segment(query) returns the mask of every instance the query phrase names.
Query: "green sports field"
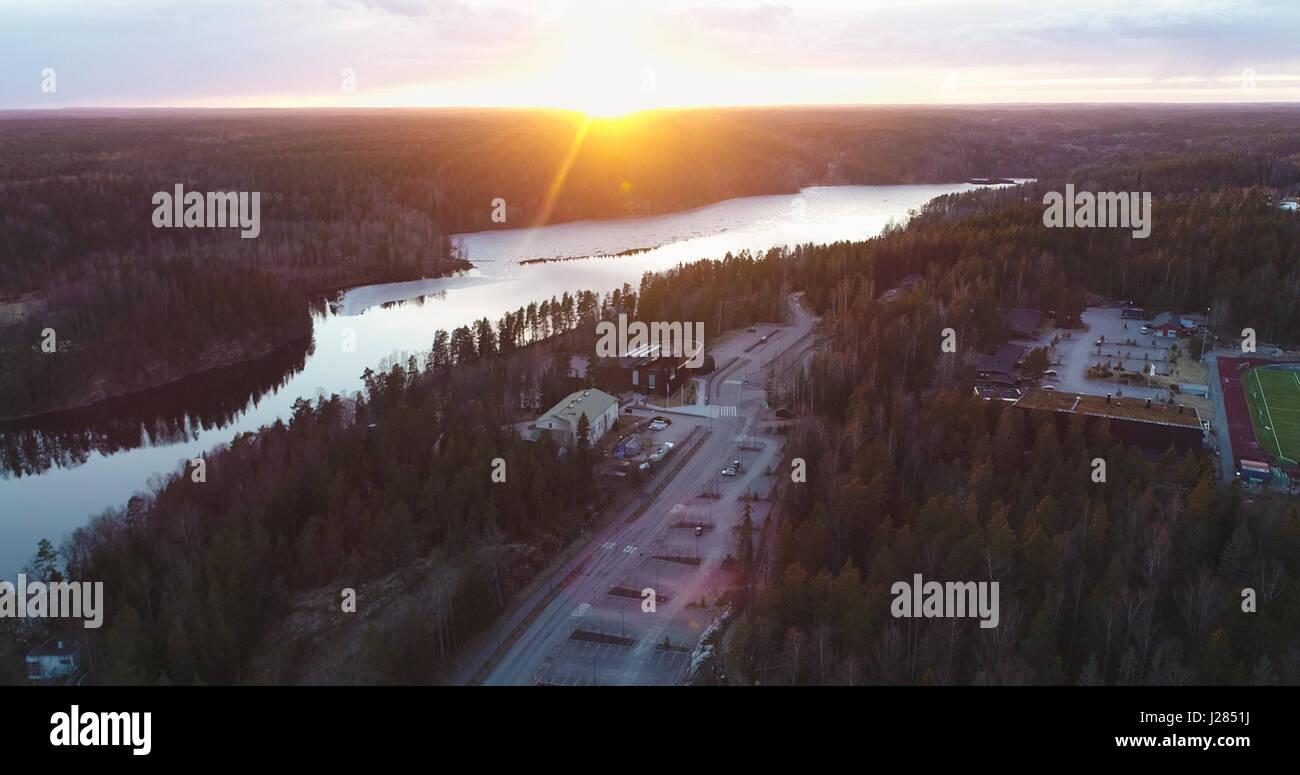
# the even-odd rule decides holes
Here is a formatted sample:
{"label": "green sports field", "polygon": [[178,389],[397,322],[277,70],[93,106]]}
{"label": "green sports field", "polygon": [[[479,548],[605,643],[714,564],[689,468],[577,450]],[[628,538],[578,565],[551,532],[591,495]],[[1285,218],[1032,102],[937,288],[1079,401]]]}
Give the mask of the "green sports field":
{"label": "green sports field", "polygon": [[1292,463],[1300,462],[1300,372],[1283,369],[1273,369],[1260,367],[1246,373],[1243,383],[1257,439],[1280,460]]}

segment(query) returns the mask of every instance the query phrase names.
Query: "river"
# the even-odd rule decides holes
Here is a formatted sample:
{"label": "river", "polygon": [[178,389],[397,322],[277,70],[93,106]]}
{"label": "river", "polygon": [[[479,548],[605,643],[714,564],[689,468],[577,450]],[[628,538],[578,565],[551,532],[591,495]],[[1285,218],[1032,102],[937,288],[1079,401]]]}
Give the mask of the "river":
{"label": "river", "polygon": [[[484,317],[495,322],[502,314],[567,291],[590,290],[603,294],[627,283],[638,288],[641,276],[683,263],[742,251],[761,252],[775,246],[869,239],[891,222],[902,224],[934,196],[981,187],[962,184],[812,187],[797,194],[739,198],[667,215],[507,229],[457,235],[475,269],[453,277],[355,288],[314,315],[313,342],[250,366],[225,371],[217,378],[205,375],[91,410],[41,418],[24,429],[26,446],[41,463],[26,474],[0,473],[0,577],[12,578],[34,553],[40,537],[56,543],[107,507],[123,506],[134,493],[147,491],[151,479],[180,470],[185,461],[240,434],[289,416],[295,398],[358,391],[362,372],[395,354],[400,357],[429,350],[436,329],[450,330]],[[342,342],[354,334],[355,350],[347,351]],[[550,258],[574,259],[525,264],[521,261]]]}

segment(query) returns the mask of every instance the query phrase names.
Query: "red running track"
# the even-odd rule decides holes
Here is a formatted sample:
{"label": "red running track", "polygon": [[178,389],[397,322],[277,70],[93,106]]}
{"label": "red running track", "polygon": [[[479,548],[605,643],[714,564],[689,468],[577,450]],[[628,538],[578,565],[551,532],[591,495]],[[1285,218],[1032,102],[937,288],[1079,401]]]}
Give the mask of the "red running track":
{"label": "red running track", "polygon": [[[1276,365],[1280,362],[1253,358],[1235,358],[1219,356],[1217,360],[1220,383],[1234,457],[1234,466],[1239,469],[1241,459],[1252,459],[1287,468],[1291,467],[1280,462],[1264,447],[1257,440],[1241,379],[1242,375],[1257,365]],[[1249,364],[1242,368],[1242,363]]]}

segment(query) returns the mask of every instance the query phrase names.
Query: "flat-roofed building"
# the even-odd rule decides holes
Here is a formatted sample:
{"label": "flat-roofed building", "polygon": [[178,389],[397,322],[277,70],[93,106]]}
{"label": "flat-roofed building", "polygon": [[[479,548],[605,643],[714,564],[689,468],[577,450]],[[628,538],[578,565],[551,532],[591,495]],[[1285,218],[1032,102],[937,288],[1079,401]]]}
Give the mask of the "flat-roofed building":
{"label": "flat-roofed building", "polygon": [[1000,400],[1010,402],[1014,402],[1020,398],[1023,394],[1019,388],[1015,387],[981,386],[975,386],[974,391],[976,396],[985,400]]}
{"label": "flat-roofed building", "polygon": [[1268,464],[1260,461],[1241,459],[1239,469],[1236,474],[1240,478],[1258,482],[1268,482],[1271,475],[1271,469]]}
{"label": "flat-roofed building", "polygon": [[1058,421],[1058,429],[1063,432],[1071,415],[1082,415],[1091,422],[1108,421],[1112,437],[1129,444],[1134,444],[1150,452],[1163,454],[1172,444],[1180,453],[1201,448],[1204,434],[1198,412],[1192,407],[1154,403],[1146,399],[1078,394],[1071,392],[1029,389],[1013,406],[1026,411],[1053,413]]}

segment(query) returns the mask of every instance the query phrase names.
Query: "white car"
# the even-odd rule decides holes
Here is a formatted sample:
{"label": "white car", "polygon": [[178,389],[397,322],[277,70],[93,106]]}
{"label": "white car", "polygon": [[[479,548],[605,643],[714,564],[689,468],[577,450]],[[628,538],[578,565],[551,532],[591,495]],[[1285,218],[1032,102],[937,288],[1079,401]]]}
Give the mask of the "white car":
{"label": "white car", "polygon": [[730,467],[722,469],[721,474],[725,476],[736,476],[738,471],[733,467]]}
{"label": "white car", "polygon": [[649,428],[652,431],[657,431],[665,429],[667,425],[661,421],[656,420],[650,423]]}

